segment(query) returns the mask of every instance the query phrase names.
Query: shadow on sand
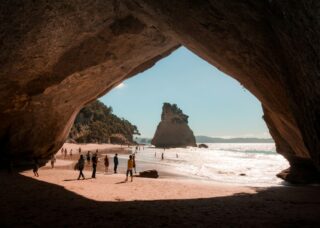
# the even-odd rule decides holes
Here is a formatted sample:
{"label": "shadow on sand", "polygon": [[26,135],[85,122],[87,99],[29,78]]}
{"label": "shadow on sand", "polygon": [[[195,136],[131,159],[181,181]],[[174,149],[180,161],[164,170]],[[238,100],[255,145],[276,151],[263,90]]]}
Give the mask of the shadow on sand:
{"label": "shadow on sand", "polygon": [[232,196],[200,199],[174,200],[138,201],[122,202],[99,202],[89,199],[66,190],[60,186],[36,180],[17,174],[0,173],[0,227],[7,227],[123,227],[222,227],[269,227],[273,226],[296,227],[320,227],[320,204],[319,187],[277,187],[259,190],[258,194],[237,194]]}
{"label": "shadow on sand", "polygon": [[66,179],[63,181],[80,181],[94,179],[90,177],[90,178],[81,179],[83,178],[79,179],[75,178],[76,179]]}

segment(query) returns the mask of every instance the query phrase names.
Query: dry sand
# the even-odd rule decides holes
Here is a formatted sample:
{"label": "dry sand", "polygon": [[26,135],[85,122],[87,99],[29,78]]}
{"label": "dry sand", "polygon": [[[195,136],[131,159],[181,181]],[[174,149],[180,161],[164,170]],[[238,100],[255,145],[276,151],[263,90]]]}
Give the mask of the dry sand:
{"label": "dry sand", "polygon": [[161,179],[153,179],[134,177],[134,181],[124,182],[125,178],[125,174],[105,174],[98,171],[96,179],[91,179],[91,172],[85,170],[84,174],[87,179],[85,180],[77,180],[78,172],[69,170],[39,169],[40,177],[37,178],[33,177],[33,173],[31,171],[23,172],[22,175],[41,181],[58,185],[70,191],[92,200],[99,201],[123,201],[148,200],[188,199],[205,198],[225,196],[229,196],[238,193],[256,193],[254,189],[247,187],[235,187],[231,185],[224,185],[211,182],[191,180]]}
{"label": "dry sand", "polygon": [[[138,227],[320,227],[320,221],[319,213],[320,205],[319,186],[303,186],[298,187],[288,186],[264,188],[259,188],[222,184],[206,181],[182,179],[172,176],[165,179],[157,179],[135,178],[133,182],[124,182],[125,174],[105,174],[99,170],[96,179],[76,180],[79,172],[69,169],[75,158],[67,160],[58,159],[57,168],[52,169],[47,166],[39,169],[40,177],[36,178],[30,170],[17,174],[0,173],[0,227]],[[90,172],[86,169],[85,176],[90,177]]]}

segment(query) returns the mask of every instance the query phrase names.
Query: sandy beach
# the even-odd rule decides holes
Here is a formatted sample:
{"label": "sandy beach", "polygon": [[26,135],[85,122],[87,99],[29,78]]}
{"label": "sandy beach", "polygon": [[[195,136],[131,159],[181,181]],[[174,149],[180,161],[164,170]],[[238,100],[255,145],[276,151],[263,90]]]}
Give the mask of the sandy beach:
{"label": "sandy beach", "polygon": [[[0,223],[1,227],[126,227],[260,227],[319,227],[320,221],[318,214],[320,207],[319,186],[287,186],[263,188],[225,184],[177,177],[173,175],[164,178],[152,179],[135,177],[133,182],[124,182],[125,176],[123,169],[117,174],[108,173],[98,170],[96,179],[91,179],[90,166],[84,172],[87,180],[77,180],[78,171],[72,170],[72,165],[76,159],[76,155],[71,159],[58,158],[54,170],[49,165],[39,169],[39,177],[34,177],[31,170],[20,173],[9,174],[4,172],[0,172],[0,210],[1,216]],[[114,149],[118,146],[107,147],[103,149]],[[86,148],[93,149],[94,145],[90,145]]]}

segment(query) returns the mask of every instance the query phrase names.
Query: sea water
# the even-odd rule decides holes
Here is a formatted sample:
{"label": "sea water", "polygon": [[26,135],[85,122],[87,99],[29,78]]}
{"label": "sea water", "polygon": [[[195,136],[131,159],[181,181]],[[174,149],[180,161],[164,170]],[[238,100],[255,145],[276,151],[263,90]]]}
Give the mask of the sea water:
{"label": "sea water", "polygon": [[[281,179],[277,178],[276,175],[280,171],[289,167],[288,162],[279,154],[275,152],[275,143],[208,143],[209,148],[198,148],[194,147],[167,149],[165,150],[152,147],[145,147],[137,151],[136,158],[138,165],[139,161],[154,164],[155,168],[159,168],[171,172],[197,178],[219,182],[253,186],[270,186],[279,185],[283,183]],[[162,161],[161,157],[162,152],[164,157]]]}

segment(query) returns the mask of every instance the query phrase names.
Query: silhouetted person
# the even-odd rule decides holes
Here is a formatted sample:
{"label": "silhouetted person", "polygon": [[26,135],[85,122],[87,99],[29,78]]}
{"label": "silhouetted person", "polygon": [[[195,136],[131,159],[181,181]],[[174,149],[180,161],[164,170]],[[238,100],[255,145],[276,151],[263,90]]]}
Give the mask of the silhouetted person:
{"label": "silhouetted person", "polygon": [[61,151],[61,155],[65,154],[64,153],[64,148],[62,146]]}
{"label": "silhouetted person", "polygon": [[39,167],[38,161],[39,160],[35,159],[34,160],[33,170],[34,176],[39,177],[38,171]]}
{"label": "silhouetted person", "polygon": [[51,167],[54,168],[54,165],[56,161],[56,159],[54,155],[52,155],[50,162],[51,163]]}
{"label": "silhouetted person", "polygon": [[133,167],[133,156],[131,155],[130,154],[129,159],[127,164],[127,168],[126,177],[125,181],[128,181],[128,176],[130,173],[131,179],[131,183],[133,180],[133,175],[132,171]]}
{"label": "silhouetted person", "polygon": [[72,159],[73,152],[72,154],[72,149],[70,149],[70,153],[69,154]]}
{"label": "silhouetted person", "polygon": [[119,163],[118,158],[118,154],[115,154],[113,161],[114,161],[114,173],[117,173],[117,168]]}
{"label": "silhouetted person", "polygon": [[96,171],[98,160],[98,156],[96,152],[92,157],[91,161],[92,159],[92,169],[93,167],[92,174],[92,178],[96,178]]}
{"label": "silhouetted person", "polygon": [[80,146],[78,150],[80,156],[81,153],[81,148]]}
{"label": "silhouetted person", "polygon": [[109,159],[107,155],[106,155],[104,159],[105,171],[107,174],[108,170],[109,164]]}
{"label": "silhouetted person", "polygon": [[83,172],[82,172],[84,168],[84,165],[85,161],[83,155],[80,155],[80,157],[78,161],[78,167],[77,167],[79,171],[78,181],[80,178],[81,176],[84,180],[85,178]]}
{"label": "silhouetted person", "polygon": [[134,172],[136,173],[136,166],[135,155],[132,155],[133,165]]}
{"label": "silhouetted person", "polygon": [[65,149],[64,152],[64,158],[68,157],[67,156],[67,149]]}
{"label": "silhouetted person", "polygon": [[162,152],[161,156],[161,160],[165,159],[164,158],[164,153]]}

